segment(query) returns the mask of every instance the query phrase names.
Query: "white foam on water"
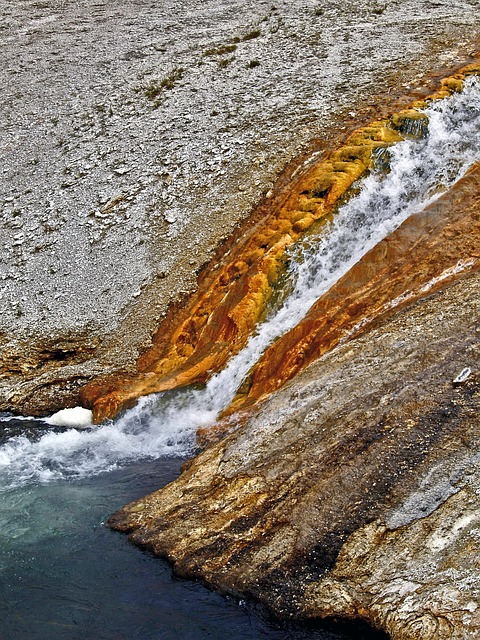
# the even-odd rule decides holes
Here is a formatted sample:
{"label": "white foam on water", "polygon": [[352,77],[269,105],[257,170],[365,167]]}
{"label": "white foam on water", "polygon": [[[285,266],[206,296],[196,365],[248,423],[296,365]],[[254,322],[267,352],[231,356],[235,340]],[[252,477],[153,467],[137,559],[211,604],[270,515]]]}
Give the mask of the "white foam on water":
{"label": "white foam on water", "polygon": [[480,159],[480,80],[474,77],[467,79],[463,92],[433,104],[426,110],[429,120],[429,132],[427,138],[400,142],[389,149],[390,173],[373,172],[359,184],[359,194],[342,206],[320,236],[294,248],[291,253],[292,290],[281,307],[259,326],[242,351],[231,359],[223,371],[213,376],[204,389],[179,390],[142,398],[135,407],[118,420],[90,429],[70,429],[61,433],[48,433],[35,441],[19,436],[10,439],[0,449],[0,485],[8,488],[31,482],[46,482],[61,478],[88,476],[109,470],[134,459],[187,454],[193,450],[196,430],[200,427],[213,423],[219,413],[228,405],[245,376],[270,344],[299,322],[315,302],[369,250],[394,230],[415,211],[421,210],[461,178],[472,164]]}
{"label": "white foam on water", "polygon": [[56,426],[85,427],[92,425],[92,411],[88,409],[79,406],[72,408],[62,409],[43,421],[48,424]]}

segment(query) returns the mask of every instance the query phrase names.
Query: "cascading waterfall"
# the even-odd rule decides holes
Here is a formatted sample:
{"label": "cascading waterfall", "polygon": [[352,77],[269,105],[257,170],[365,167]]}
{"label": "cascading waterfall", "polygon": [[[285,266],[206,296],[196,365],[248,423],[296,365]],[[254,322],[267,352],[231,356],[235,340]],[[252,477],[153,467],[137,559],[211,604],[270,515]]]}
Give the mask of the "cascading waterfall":
{"label": "cascading waterfall", "polygon": [[243,350],[231,359],[223,371],[213,376],[204,388],[176,390],[143,398],[136,406],[114,422],[87,429],[69,429],[63,432],[49,432],[35,441],[23,436],[13,437],[0,448],[0,486],[7,488],[31,482],[44,482],[67,477],[83,477],[110,470],[127,462],[144,458],[186,454],[194,448],[195,430],[202,426],[213,423],[217,416],[231,401],[245,376],[270,344],[298,323],[316,301],[368,251],[396,228],[415,211],[421,210],[461,178],[471,165],[480,159],[480,82],[477,77],[466,79],[463,91],[431,105],[425,112],[429,119],[428,132],[424,138],[406,140],[389,148],[389,172],[374,171],[359,183],[359,193],[343,206],[323,229],[321,235],[293,248],[290,254],[291,291],[281,307],[272,312],[258,328]]}

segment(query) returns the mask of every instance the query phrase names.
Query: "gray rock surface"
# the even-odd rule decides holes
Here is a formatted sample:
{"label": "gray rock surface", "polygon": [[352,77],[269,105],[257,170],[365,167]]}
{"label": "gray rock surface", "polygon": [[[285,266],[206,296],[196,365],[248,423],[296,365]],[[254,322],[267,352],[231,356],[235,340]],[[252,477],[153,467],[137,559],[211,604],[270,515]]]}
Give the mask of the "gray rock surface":
{"label": "gray rock surface", "polygon": [[271,188],[277,173],[313,139],[329,137],[341,117],[352,123],[358,109],[375,106],[396,85],[412,91],[424,73],[466,58],[478,41],[478,1],[310,2],[170,1],[154,2],[37,0],[4,0],[0,20],[0,115],[0,339],[1,357],[0,410],[36,411],[75,402],[76,389],[96,373],[129,368],[146,344],[169,303],[195,287],[196,272],[233,228]]}

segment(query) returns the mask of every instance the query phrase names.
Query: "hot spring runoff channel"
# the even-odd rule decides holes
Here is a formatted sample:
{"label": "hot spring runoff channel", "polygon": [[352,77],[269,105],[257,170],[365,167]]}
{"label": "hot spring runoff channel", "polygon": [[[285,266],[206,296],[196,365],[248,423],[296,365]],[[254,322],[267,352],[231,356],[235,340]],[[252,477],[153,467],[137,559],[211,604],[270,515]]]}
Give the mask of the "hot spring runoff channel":
{"label": "hot spring runoff channel", "polygon": [[[173,479],[179,472],[179,459],[192,452],[197,428],[214,422],[217,415],[228,405],[249,370],[274,340],[296,325],[316,301],[369,250],[414,212],[422,209],[461,178],[471,165],[480,159],[480,79],[472,77],[466,81],[463,92],[432,104],[426,111],[430,123],[425,137],[402,141],[388,150],[388,172],[380,167],[359,183],[358,194],[339,210],[320,236],[298,245],[291,250],[289,293],[257,329],[243,350],[202,389],[179,390],[145,398],[119,419],[94,428],[49,431],[37,436],[32,421],[15,422],[8,416],[0,417],[0,432],[6,433],[16,425],[17,435],[5,438],[0,448],[0,557],[1,585],[0,638],[174,638],[254,638],[300,637],[275,628],[251,612],[189,583],[172,581],[165,564],[129,547],[123,538],[112,541],[114,534],[102,525],[105,518],[122,505]],[[318,632],[321,638],[351,637]]]}

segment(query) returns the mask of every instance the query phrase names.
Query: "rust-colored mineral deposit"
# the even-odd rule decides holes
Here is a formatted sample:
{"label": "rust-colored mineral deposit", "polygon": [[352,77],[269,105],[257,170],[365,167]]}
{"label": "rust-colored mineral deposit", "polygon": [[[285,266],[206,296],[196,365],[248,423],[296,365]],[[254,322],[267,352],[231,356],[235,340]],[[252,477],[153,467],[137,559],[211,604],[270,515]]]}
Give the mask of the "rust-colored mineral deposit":
{"label": "rust-colored mineral deposit", "polygon": [[[334,213],[335,208],[355,181],[372,166],[372,151],[401,140],[407,123],[421,121],[423,117],[419,111],[429,100],[442,98],[461,88],[463,80],[467,75],[480,72],[477,63],[442,81],[440,88],[430,98],[417,101],[409,107],[355,131],[341,147],[325,154],[318,162],[302,171],[275,200],[268,215],[257,223],[243,236],[230,245],[227,255],[207,269],[199,283],[199,288],[184,308],[172,310],[155,335],[152,348],[141,357],[137,365],[138,373],[127,377],[115,376],[109,380],[99,379],[86,386],[82,393],[84,403],[93,409],[94,419],[99,422],[132,405],[139,396],[207,380],[212,373],[222,369],[228,359],[242,348],[259,320],[272,293],[272,288],[282,270],[285,250],[316,222]],[[310,337],[292,354],[284,359],[279,380],[286,380],[305,363],[315,357],[315,346],[310,349],[307,344],[314,343],[319,329],[315,326]],[[333,346],[344,336],[346,328],[353,327],[354,322],[339,321],[337,328],[331,327],[331,336],[322,340],[322,344]],[[261,382],[256,382],[249,400],[263,393]],[[359,305],[350,315],[357,323],[363,316]],[[309,333],[308,323],[303,323],[297,331]],[[388,303],[388,293],[384,287],[382,302],[384,306]],[[261,364],[255,378],[261,380]],[[365,279],[357,274],[363,282],[362,286],[367,286]],[[400,251],[392,247],[391,254]],[[399,293],[392,289],[393,298]]]}

